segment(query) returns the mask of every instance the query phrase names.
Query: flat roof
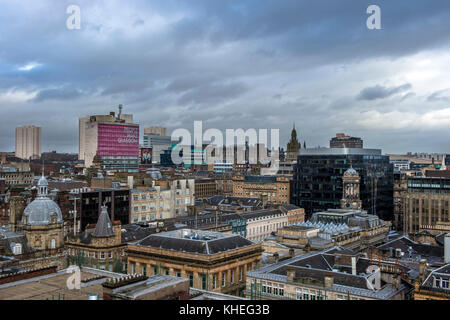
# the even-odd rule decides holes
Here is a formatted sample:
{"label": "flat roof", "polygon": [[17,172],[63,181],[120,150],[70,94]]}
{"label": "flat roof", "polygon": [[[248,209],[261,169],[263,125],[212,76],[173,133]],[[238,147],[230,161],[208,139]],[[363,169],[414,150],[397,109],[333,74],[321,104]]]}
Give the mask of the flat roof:
{"label": "flat roof", "polygon": [[377,149],[355,148],[329,148],[322,147],[318,148],[300,149],[298,154],[301,155],[378,155],[382,155],[381,149]]}
{"label": "flat roof", "polygon": [[118,296],[122,296],[134,299],[147,294],[158,291],[164,288],[183,283],[184,282],[189,282],[189,279],[185,278],[176,277],[168,275],[156,275],[142,281],[124,286],[113,290],[113,294]]}
{"label": "flat roof", "polygon": [[[103,295],[102,281],[106,281],[107,277],[90,282],[84,283],[82,281],[80,290],[69,290],[66,283],[68,279],[73,273],[67,273],[65,269],[57,272],[46,275],[0,285],[0,300],[56,300],[60,299],[69,300],[88,300],[90,294],[98,294],[100,300]],[[103,272],[102,270],[90,271],[86,268],[82,268],[81,273],[81,281],[98,277]]]}

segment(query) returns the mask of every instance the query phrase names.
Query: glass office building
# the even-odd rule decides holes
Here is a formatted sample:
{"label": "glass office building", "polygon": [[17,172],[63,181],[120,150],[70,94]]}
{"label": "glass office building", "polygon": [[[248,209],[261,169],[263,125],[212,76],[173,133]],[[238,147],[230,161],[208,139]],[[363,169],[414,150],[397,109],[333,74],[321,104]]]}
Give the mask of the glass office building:
{"label": "glass office building", "polygon": [[360,174],[360,191],[363,208],[370,214],[375,214],[385,220],[392,220],[393,216],[393,166],[389,161],[389,157],[381,154],[381,150],[377,149],[349,148],[317,148],[313,149],[300,149],[298,158],[293,170],[293,179],[291,183],[291,203],[304,208],[308,218],[312,213],[333,208],[339,208],[342,195],[342,177],[345,171],[351,166]]}
{"label": "glass office building", "polygon": [[88,191],[80,193],[80,201],[77,201],[77,206],[81,223],[81,230],[84,231],[87,225],[91,224],[95,225],[97,223],[102,204],[103,205],[107,206],[111,221],[119,220],[123,226],[130,223],[130,189],[97,189],[92,191]]}

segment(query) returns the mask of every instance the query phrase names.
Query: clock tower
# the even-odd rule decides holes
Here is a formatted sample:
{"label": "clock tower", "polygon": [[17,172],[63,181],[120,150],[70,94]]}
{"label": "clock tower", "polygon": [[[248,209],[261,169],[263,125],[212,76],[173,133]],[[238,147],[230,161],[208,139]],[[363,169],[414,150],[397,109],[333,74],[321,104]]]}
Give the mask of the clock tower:
{"label": "clock tower", "polygon": [[341,200],[341,208],[345,209],[362,210],[362,202],[360,199],[360,177],[356,170],[354,170],[351,165],[350,168],[344,173],[343,178],[343,197]]}

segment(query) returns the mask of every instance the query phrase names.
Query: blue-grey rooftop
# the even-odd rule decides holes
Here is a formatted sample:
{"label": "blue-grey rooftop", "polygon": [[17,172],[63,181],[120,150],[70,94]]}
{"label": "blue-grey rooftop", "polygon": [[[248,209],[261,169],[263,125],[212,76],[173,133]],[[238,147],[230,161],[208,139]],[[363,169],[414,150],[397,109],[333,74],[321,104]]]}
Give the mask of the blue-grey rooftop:
{"label": "blue-grey rooftop", "polygon": [[213,254],[228,251],[253,245],[253,242],[237,234],[230,234],[189,229],[178,229],[180,230],[175,230],[151,235],[141,240],[134,243],[135,245],[184,252],[202,254]]}

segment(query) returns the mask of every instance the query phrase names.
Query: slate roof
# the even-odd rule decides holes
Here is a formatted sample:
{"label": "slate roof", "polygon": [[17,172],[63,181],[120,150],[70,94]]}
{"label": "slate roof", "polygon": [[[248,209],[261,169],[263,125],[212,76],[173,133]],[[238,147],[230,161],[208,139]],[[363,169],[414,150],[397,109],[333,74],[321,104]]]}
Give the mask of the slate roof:
{"label": "slate roof", "polygon": [[213,196],[207,199],[207,203],[211,205],[216,206],[220,204],[220,202],[225,198],[221,195],[217,195]]}
{"label": "slate roof", "polygon": [[378,249],[385,250],[389,250],[389,248],[398,249],[405,253],[404,258],[408,258],[408,251],[411,246],[412,249],[412,258],[420,256],[422,258],[435,258],[442,259],[444,255],[444,248],[441,246],[435,246],[420,244],[417,243],[405,236],[402,237],[395,239],[377,247]]}
{"label": "slate roof", "polygon": [[[319,281],[323,283],[325,276],[329,276],[332,275],[335,284],[357,288],[364,289],[368,289],[367,282],[366,278],[364,276],[348,274],[344,273],[332,272],[325,270],[316,269],[305,267],[295,267],[295,278],[311,278]],[[288,266],[284,266],[274,271],[271,273],[282,275],[286,275]]]}
{"label": "slate roof", "polygon": [[35,252],[35,251],[31,245],[29,245],[28,241],[25,235],[20,233],[6,232],[8,233],[0,234],[0,246],[5,253],[12,254],[12,249],[15,244],[20,243],[22,246],[22,254],[26,254],[30,253]]}
{"label": "slate roof", "polygon": [[301,208],[297,206],[292,204],[284,204],[282,205],[281,206],[281,207],[289,211],[290,210],[300,209]]}
{"label": "slate roof", "polygon": [[[378,299],[388,299],[394,295],[397,291],[405,289],[405,285],[401,284],[399,288],[395,289],[392,284],[388,284],[382,280],[380,290],[374,290],[367,280],[368,276],[366,273],[367,267],[372,264],[369,259],[363,258],[357,258],[356,265],[357,269],[355,275],[351,273],[351,266],[339,266],[335,264],[336,256],[340,253],[346,255],[352,252],[341,247],[334,247],[318,252],[314,252],[294,257],[276,264],[266,266],[256,270],[247,272],[247,277],[254,277],[265,280],[287,282],[287,271],[290,269],[295,271],[295,281],[301,281],[300,277],[308,281],[304,282],[310,286],[323,287],[325,276],[329,276],[333,277],[333,285],[332,290],[337,292],[348,293],[370,297]],[[315,279],[318,283],[313,283]]]}
{"label": "slate roof", "polygon": [[102,210],[100,214],[94,231],[92,234],[93,237],[109,237],[114,236],[114,233],[112,224],[111,220],[107,211],[107,207],[106,206],[102,206]]}
{"label": "slate roof", "polygon": [[[157,228],[155,227],[143,227],[139,225],[135,224],[128,224],[130,225],[126,225],[122,226],[122,232],[121,237],[122,243],[125,243],[138,241],[143,239],[149,236],[149,235],[157,233]],[[176,229],[176,227],[174,224],[172,224],[164,226],[167,227],[168,231]]]}
{"label": "slate roof", "polygon": [[444,246],[445,235],[448,233],[442,233],[438,235],[435,238],[437,244],[441,246]]}
{"label": "slate roof", "polygon": [[276,215],[285,215],[285,213],[278,209],[270,210],[272,209],[261,209],[263,210],[259,210],[243,213],[242,212],[242,216],[247,219],[252,219],[256,218],[269,216]]}
{"label": "slate roof", "polygon": [[237,197],[231,196],[222,200],[219,204],[222,205],[236,205],[247,206],[256,207],[260,206],[261,202],[262,201],[258,198],[242,197]]}
{"label": "slate roof", "polygon": [[446,264],[446,265],[428,272],[426,274],[424,278],[425,278],[421,286],[423,287],[430,288],[437,291],[442,291],[450,294],[450,289],[438,288],[434,287],[433,280],[434,282],[434,276],[437,278],[442,278],[448,280],[450,280],[450,264]]}
{"label": "slate roof", "polygon": [[[236,234],[222,234],[217,238],[209,240],[197,239],[191,239],[173,236],[174,232],[165,232],[151,235],[133,244],[143,246],[185,252],[203,254],[213,254],[227,251],[248,246],[255,244],[248,239]],[[206,235],[211,234],[213,237],[219,233],[213,232],[205,232],[202,234]],[[194,232],[201,232],[196,230],[191,230]],[[178,230],[180,231],[189,230],[189,229]]]}

